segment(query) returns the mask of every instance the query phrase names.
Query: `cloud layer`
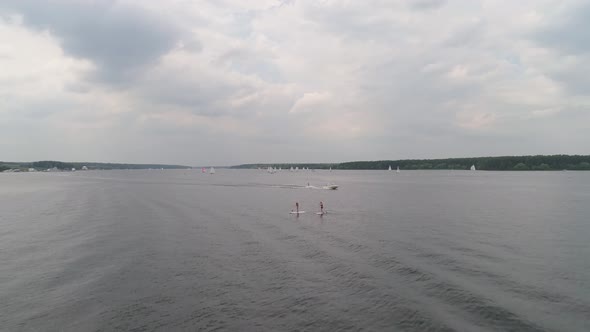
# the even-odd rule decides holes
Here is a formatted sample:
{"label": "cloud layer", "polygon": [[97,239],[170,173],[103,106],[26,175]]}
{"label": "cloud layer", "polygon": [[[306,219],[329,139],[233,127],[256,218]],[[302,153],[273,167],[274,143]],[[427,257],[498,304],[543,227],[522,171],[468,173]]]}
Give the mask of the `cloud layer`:
{"label": "cloud layer", "polygon": [[30,160],[47,159],[179,163],[192,165],[229,164],[263,161],[283,162],[310,161],[322,162],[373,159],[567,153],[588,154],[590,111],[590,6],[584,1],[527,0],[518,2],[457,0],[369,1],[171,1],[167,2],[145,1],[54,0],[42,3],[31,0],[7,0],[0,3],[0,160]]}

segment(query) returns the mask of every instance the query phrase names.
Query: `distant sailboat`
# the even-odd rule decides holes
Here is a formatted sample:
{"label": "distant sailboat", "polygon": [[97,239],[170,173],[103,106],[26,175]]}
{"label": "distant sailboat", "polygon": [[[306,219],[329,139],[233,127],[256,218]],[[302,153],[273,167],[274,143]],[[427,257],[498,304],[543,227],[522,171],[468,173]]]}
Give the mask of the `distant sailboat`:
{"label": "distant sailboat", "polygon": [[392,169],[390,165],[388,169],[390,172]]}
{"label": "distant sailboat", "polygon": [[476,169],[475,165],[472,165],[470,169],[471,171],[475,171]]}
{"label": "distant sailboat", "polygon": [[397,166],[397,168],[396,172],[399,173],[400,171],[399,166]]}
{"label": "distant sailboat", "polygon": [[203,166],[202,171],[202,173],[206,173],[206,170]]}
{"label": "distant sailboat", "polygon": [[215,174],[215,170],[212,166],[210,169],[210,173],[209,171],[210,174]]}
{"label": "distant sailboat", "polygon": [[330,173],[332,170],[331,166],[329,169]]}

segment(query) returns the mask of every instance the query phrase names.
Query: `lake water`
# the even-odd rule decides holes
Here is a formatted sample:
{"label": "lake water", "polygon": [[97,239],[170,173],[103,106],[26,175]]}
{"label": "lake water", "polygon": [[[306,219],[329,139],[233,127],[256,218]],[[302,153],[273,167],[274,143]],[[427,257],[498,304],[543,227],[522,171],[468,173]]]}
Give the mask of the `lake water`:
{"label": "lake water", "polygon": [[[303,330],[316,331],[590,331],[590,172],[516,172],[422,171],[332,171],[267,173],[262,171],[218,169],[214,176],[195,170],[92,171],[68,173],[0,174],[0,329],[8,331],[99,331],[123,330],[146,331],[206,330],[261,331]],[[331,182],[341,186],[337,191],[305,189],[307,183],[318,186]],[[289,213],[297,200],[306,212],[298,217]],[[321,200],[329,213],[322,217],[316,215]]]}

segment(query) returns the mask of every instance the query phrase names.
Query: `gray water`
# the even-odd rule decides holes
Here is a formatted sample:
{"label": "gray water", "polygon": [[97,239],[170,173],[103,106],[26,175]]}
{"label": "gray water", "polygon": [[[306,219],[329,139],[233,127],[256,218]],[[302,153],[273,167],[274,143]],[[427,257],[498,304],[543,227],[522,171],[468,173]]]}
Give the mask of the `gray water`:
{"label": "gray water", "polygon": [[[288,330],[333,331],[590,331],[590,172],[495,172],[443,171],[332,171],[267,173],[262,171],[218,169],[214,176],[196,170],[144,171],[95,171],[68,173],[0,174],[0,329],[8,331],[160,331],[193,330],[274,331]],[[319,186],[332,182],[342,186],[336,191],[305,189],[307,183]],[[297,200],[307,212],[298,217],[289,213]],[[315,214],[322,200],[329,213],[321,217]]]}

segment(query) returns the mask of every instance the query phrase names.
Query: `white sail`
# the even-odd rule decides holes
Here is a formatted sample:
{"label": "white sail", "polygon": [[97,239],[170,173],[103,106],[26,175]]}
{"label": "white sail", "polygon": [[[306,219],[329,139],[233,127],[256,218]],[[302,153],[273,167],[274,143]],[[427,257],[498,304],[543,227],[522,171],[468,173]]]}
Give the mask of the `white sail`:
{"label": "white sail", "polygon": [[399,173],[400,171],[399,166],[397,166],[397,168],[396,172]]}
{"label": "white sail", "polygon": [[388,169],[390,172],[392,169],[390,165]]}
{"label": "white sail", "polygon": [[211,174],[215,174],[215,170],[213,166],[212,168],[211,166],[209,174],[210,173]]}
{"label": "white sail", "polygon": [[476,169],[475,165],[472,165],[470,169],[471,171],[475,171]]}

